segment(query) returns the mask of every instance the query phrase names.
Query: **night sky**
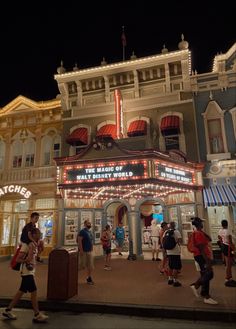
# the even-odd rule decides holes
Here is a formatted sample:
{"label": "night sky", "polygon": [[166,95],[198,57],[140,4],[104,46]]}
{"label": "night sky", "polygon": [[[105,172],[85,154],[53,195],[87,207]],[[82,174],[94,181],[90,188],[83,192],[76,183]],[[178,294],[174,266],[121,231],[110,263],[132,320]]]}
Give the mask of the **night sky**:
{"label": "night sky", "polygon": [[159,54],[164,44],[171,51],[177,50],[182,32],[189,43],[189,48],[192,52],[193,68],[200,73],[206,72],[212,69],[213,57],[219,52],[225,52],[236,42],[235,13],[232,1],[225,1],[219,6],[216,1],[207,0],[191,1],[166,1],[150,0],[90,1],[86,0],[68,1],[61,4],[57,1],[23,1],[7,2],[5,9],[1,8],[1,16],[0,25],[1,41],[0,58],[1,62],[0,87],[0,107],[2,107],[19,95],[38,101],[52,99],[58,94],[57,84],[53,77],[62,59],[67,71],[71,71],[76,61],[80,69],[99,65],[104,56],[108,64],[122,60],[122,45],[121,40],[122,26],[125,26],[125,32],[127,41],[126,52],[126,59],[130,58],[133,50],[137,57]]}

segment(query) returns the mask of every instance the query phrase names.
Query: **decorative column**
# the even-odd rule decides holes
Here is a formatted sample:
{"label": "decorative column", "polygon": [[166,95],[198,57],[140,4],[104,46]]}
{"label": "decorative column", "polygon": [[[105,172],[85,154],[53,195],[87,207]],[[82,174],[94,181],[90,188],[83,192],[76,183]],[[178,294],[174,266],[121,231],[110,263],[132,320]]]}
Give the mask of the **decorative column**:
{"label": "decorative column", "polygon": [[165,77],[166,91],[167,93],[171,92],[170,81],[170,79],[169,66],[167,62],[165,65]]}
{"label": "decorative column", "polygon": [[56,247],[60,247],[64,245],[64,239],[65,229],[64,218],[65,214],[63,214],[64,212],[64,201],[63,199],[59,199],[58,202],[58,213],[57,224],[56,241]]}
{"label": "decorative column", "polygon": [[108,103],[110,102],[110,89],[109,80],[107,76],[103,76],[105,84],[105,102]]}
{"label": "decorative column", "polygon": [[77,88],[77,106],[80,107],[82,106],[82,95],[83,97],[82,89],[82,85],[81,81],[77,80],[74,82],[76,82]]}
{"label": "decorative column", "polygon": [[138,74],[137,70],[133,70],[134,82],[134,90],[135,98],[139,98],[140,97],[139,88]]}
{"label": "decorative column", "polygon": [[138,217],[139,213],[136,211],[130,211],[129,214],[129,244],[130,242],[129,249],[129,254],[128,259],[132,260],[136,260],[136,259],[141,257],[142,254],[141,239],[139,225],[140,227],[140,221]]}

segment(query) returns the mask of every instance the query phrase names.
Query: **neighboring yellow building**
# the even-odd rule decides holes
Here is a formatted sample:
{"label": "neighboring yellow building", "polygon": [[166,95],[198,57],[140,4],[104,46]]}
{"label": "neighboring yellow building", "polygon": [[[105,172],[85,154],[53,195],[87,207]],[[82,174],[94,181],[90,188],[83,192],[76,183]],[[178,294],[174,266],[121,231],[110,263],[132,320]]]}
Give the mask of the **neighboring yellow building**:
{"label": "neighboring yellow building", "polygon": [[56,184],[56,167],[53,158],[59,156],[61,152],[61,139],[62,125],[61,114],[62,112],[60,100],[55,99],[48,101],[36,102],[22,96],[19,96],[0,110],[0,256],[8,256],[13,253],[14,249],[19,242],[22,227],[29,221],[31,212],[36,211],[40,213],[39,226],[42,232],[45,245],[45,250],[43,256],[47,256],[52,248],[55,247],[57,239],[58,203],[58,198]]}

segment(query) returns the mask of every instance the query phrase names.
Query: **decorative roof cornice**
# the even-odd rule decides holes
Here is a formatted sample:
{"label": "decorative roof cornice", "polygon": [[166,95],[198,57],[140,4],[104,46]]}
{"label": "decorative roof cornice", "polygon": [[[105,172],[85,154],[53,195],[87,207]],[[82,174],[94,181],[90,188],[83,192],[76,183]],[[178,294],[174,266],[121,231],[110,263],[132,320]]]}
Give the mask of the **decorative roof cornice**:
{"label": "decorative roof cornice", "polygon": [[36,110],[38,109],[41,110],[47,110],[62,106],[61,105],[61,101],[56,99],[45,101],[38,101],[40,102],[34,101],[21,95],[19,95],[12,101],[2,108],[0,110],[0,116],[3,115],[4,115],[12,111],[21,105],[25,105],[27,107],[32,108]]}

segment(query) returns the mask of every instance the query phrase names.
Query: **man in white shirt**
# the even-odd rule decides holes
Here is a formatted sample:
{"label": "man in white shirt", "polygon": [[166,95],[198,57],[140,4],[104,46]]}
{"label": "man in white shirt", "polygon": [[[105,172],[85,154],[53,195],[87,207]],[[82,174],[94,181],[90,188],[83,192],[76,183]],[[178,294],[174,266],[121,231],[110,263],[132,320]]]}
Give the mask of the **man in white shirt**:
{"label": "man in white shirt", "polygon": [[226,262],[226,271],[225,286],[230,287],[236,287],[236,282],[232,277],[232,267],[235,247],[232,240],[232,232],[228,227],[228,221],[226,220],[222,220],[221,223],[222,227],[219,231],[218,233],[218,237],[222,243],[222,245],[221,249],[223,254],[224,254]]}
{"label": "man in white shirt", "polygon": [[[157,220],[152,220],[151,225],[151,233],[150,237],[152,242],[152,261],[160,261],[162,260],[158,257],[159,253],[160,246],[159,242],[160,234],[160,229],[156,221]],[[156,254],[156,258],[155,256]]]}

